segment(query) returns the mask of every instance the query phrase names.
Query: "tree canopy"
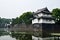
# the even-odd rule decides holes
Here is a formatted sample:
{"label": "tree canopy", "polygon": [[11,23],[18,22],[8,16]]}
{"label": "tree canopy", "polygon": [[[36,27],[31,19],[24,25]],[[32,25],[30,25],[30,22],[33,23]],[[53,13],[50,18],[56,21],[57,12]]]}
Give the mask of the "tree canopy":
{"label": "tree canopy", "polygon": [[18,17],[12,20],[12,24],[20,24],[24,23],[27,24],[31,24],[32,22],[31,17],[32,19],[32,12],[27,12],[23,13],[20,17]]}
{"label": "tree canopy", "polygon": [[10,24],[11,20],[12,19],[1,18],[0,16],[0,27],[5,27],[5,24]]}
{"label": "tree canopy", "polygon": [[60,23],[60,9],[58,8],[56,8],[52,10],[52,15],[55,19],[55,21],[56,23]]}
{"label": "tree canopy", "polygon": [[32,22],[31,17],[32,19],[32,12],[26,12],[22,14],[19,18],[23,23],[27,24],[31,24]]}

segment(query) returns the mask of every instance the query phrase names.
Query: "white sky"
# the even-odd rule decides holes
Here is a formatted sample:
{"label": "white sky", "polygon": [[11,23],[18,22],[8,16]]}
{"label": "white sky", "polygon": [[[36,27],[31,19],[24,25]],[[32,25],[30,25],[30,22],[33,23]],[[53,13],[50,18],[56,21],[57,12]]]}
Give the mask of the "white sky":
{"label": "white sky", "polygon": [[42,8],[47,7],[50,11],[55,8],[60,8],[60,0],[0,0],[0,17],[9,18],[14,18],[19,16],[23,13],[28,11],[32,11],[32,12]]}

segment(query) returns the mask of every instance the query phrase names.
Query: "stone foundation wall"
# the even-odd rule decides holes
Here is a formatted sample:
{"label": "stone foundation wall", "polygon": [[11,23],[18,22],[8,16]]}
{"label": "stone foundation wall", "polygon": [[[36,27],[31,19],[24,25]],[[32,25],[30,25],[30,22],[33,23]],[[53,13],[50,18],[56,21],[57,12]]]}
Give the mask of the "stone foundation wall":
{"label": "stone foundation wall", "polygon": [[55,24],[54,27],[54,33],[60,33],[60,24]]}
{"label": "stone foundation wall", "polygon": [[55,33],[53,32],[58,33],[60,33],[60,25],[56,24],[40,24],[36,23],[36,24],[31,25],[33,24],[24,25],[26,24],[17,24],[13,26],[12,25],[9,29],[9,31],[13,31],[26,32],[33,32],[34,34],[34,36],[47,37],[51,36],[50,35],[50,33]]}

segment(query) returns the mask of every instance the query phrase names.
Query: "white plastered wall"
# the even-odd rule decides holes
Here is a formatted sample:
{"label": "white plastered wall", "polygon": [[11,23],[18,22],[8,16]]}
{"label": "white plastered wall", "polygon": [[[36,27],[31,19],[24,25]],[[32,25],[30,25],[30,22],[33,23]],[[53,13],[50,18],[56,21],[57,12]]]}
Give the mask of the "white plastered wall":
{"label": "white plastered wall", "polygon": [[32,24],[37,23],[51,23],[51,24],[55,23],[54,20],[49,20],[51,21],[47,20],[39,19],[41,20],[35,19],[33,21],[32,19]]}

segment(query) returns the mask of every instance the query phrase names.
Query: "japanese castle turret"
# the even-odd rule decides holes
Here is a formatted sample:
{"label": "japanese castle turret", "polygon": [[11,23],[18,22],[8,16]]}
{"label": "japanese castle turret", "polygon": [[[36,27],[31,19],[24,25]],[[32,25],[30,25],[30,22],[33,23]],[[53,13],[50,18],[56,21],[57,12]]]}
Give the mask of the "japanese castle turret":
{"label": "japanese castle turret", "polygon": [[35,31],[39,30],[41,33],[40,35],[43,36],[48,36],[43,34],[48,34],[52,32],[53,32],[54,25],[53,27],[54,23],[55,25],[54,19],[51,14],[49,10],[46,8],[48,7],[40,9],[35,12],[33,12],[33,18],[32,22],[33,26],[36,30]]}

